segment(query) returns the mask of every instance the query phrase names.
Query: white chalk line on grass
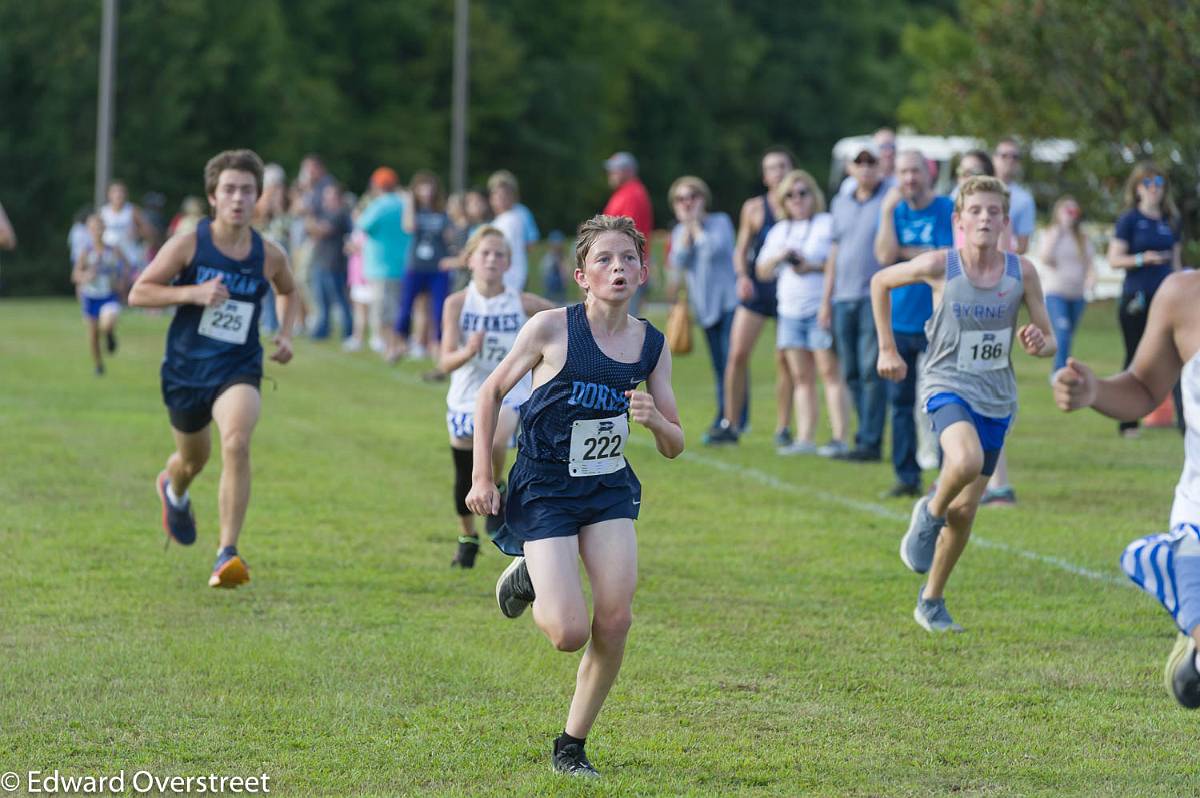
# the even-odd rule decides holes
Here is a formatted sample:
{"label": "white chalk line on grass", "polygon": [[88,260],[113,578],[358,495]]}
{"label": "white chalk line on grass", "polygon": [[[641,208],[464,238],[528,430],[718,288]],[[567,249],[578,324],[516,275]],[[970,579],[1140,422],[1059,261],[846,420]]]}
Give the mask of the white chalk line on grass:
{"label": "white chalk line on grass", "polygon": [[[869,501],[860,500],[823,490],[785,481],[774,475],[756,468],[728,462],[686,450],[681,458],[712,469],[745,478],[779,491],[807,497],[854,511],[900,522],[908,522],[909,515]],[[1046,555],[982,537],[974,533],[970,537],[973,545],[1010,554],[1101,583],[1132,587],[1132,583],[1116,574],[1104,573],[1078,565],[1057,556]],[[636,444],[650,446],[651,442],[635,437]]]}

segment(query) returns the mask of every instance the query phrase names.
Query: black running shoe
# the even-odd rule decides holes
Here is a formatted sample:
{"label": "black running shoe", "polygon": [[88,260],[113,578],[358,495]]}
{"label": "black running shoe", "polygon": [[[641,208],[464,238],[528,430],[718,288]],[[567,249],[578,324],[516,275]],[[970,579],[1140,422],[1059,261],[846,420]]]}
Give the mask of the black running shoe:
{"label": "black running shoe", "polygon": [[517,557],[505,570],[499,578],[496,587],[496,596],[499,608],[506,618],[515,618],[520,616],[535,599],[535,592],[527,570],[524,557]]}
{"label": "black running shoe", "polygon": [[106,333],[106,347],[109,354],[115,353],[117,349],[117,340],[114,331],[110,331]]}
{"label": "black running shoe", "polygon": [[458,537],[458,546],[456,554],[451,563],[451,567],[458,566],[465,569],[474,567],[476,557],[479,551],[480,546],[478,537],[465,535]]}
{"label": "black running shoe", "polygon": [[502,481],[497,486],[500,498],[500,504],[498,512],[494,515],[485,516],[485,529],[490,537],[494,538],[504,524],[504,515],[506,500],[507,488],[506,483]]}
{"label": "black running shoe", "polygon": [[738,432],[728,426],[723,425],[715,426],[705,433],[703,440],[703,445],[710,446],[737,445],[739,439]]}
{"label": "black running shoe", "polygon": [[595,779],[600,777],[600,773],[594,768],[587,758],[583,746],[575,743],[568,743],[554,751],[552,758],[552,768],[557,772],[572,776]]}

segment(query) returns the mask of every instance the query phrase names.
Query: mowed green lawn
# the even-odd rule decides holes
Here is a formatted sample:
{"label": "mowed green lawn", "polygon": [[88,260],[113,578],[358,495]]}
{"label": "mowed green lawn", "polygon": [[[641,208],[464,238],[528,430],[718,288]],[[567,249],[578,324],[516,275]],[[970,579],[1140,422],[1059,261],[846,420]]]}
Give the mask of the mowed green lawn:
{"label": "mowed green lawn", "polygon": [[[949,606],[966,634],[932,638],[910,618],[920,579],[896,555],[910,505],[877,499],[892,482],[891,467],[777,457],[769,441],[773,416],[769,335],[760,343],[754,370],[753,432],[738,449],[706,450],[698,441],[713,412],[710,371],[703,349],[677,361],[675,383],[690,449],[676,462],[660,458],[643,429],[628,450],[646,489],[640,531],[640,584],[625,668],[588,742],[589,755],[605,775],[597,785],[564,781],[548,768],[549,741],[562,728],[579,656],[555,652],[526,617],[507,622],[495,607],[492,587],[506,559],[488,545],[473,572],[449,569],[455,538],[442,386],[419,381],[424,363],[388,368],[371,354],[344,355],[334,344],[299,341],[292,365],[268,364],[262,419],[254,440],[254,493],[241,546],[254,582],[232,593],[205,587],[216,546],[217,457],[193,487],[201,538],[195,547],[164,549],[153,483],[171,443],[156,376],[168,318],[128,312],[121,320],[119,353],[104,378],[93,377],[76,305],[67,301],[5,301],[0,312],[0,771],[54,770],[77,776],[148,770],[157,775],[268,775],[277,795],[1191,795],[1200,792],[1200,777],[1191,745],[1200,716],[1179,709],[1161,686],[1161,670],[1175,631],[1164,611],[1120,577],[1116,559],[1129,539],[1165,528],[1183,449],[1177,433],[1156,429],[1135,442],[1117,439],[1115,424],[1092,414],[1063,415],[1051,406],[1046,363],[1017,354],[1022,409],[1009,452],[1019,506],[981,510],[977,533],[950,584]],[[1111,305],[1090,307],[1076,352],[1106,373],[1118,367],[1122,351]]]}

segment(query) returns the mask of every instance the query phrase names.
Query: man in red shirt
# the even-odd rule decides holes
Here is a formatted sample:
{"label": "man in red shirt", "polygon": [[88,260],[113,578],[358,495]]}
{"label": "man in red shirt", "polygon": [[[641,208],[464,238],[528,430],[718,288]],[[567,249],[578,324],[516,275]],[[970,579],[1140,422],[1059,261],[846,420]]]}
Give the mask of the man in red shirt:
{"label": "man in red shirt", "polygon": [[609,184],[614,190],[603,211],[605,215],[626,216],[632,219],[637,230],[647,238],[645,257],[649,259],[649,243],[653,229],[653,215],[651,202],[646,188],[637,175],[638,166],[635,157],[627,152],[618,152],[604,162]]}

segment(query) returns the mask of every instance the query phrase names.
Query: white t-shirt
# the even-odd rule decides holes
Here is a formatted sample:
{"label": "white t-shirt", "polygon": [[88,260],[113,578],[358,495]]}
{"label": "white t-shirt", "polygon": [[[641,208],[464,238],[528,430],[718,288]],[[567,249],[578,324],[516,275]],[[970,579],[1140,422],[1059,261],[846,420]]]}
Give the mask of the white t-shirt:
{"label": "white t-shirt", "polygon": [[1172,528],[1181,523],[1200,524],[1200,426],[1197,422],[1200,417],[1200,353],[1196,353],[1182,368],[1180,378],[1183,400],[1183,410],[1186,426],[1184,442],[1185,452],[1184,466],[1175,491],[1175,497],[1171,513],[1170,524]]}
{"label": "white t-shirt", "polygon": [[[779,220],[772,226],[757,256],[757,264],[790,250],[799,252],[807,263],[824,263],[829,254],[832,243],[833,219],[831,214],[822,212],[806,220]],[[824,271],[797,273],[790,263],[783,261],[777,268],[777,309],[779,316],[791,318],[808,318],[816,315],[820,307],[824,281]]]}
{"label": "white t-shirt", "polygon": [[511,250],[510,267],[504,275],[503,280],[506,287],[519,292],[523,291],[526,283],[528,267],[527,262],[527,233],[524,215],[519,210],[512,208],[500,214],[493,219],[491,224],[501,230]]}

